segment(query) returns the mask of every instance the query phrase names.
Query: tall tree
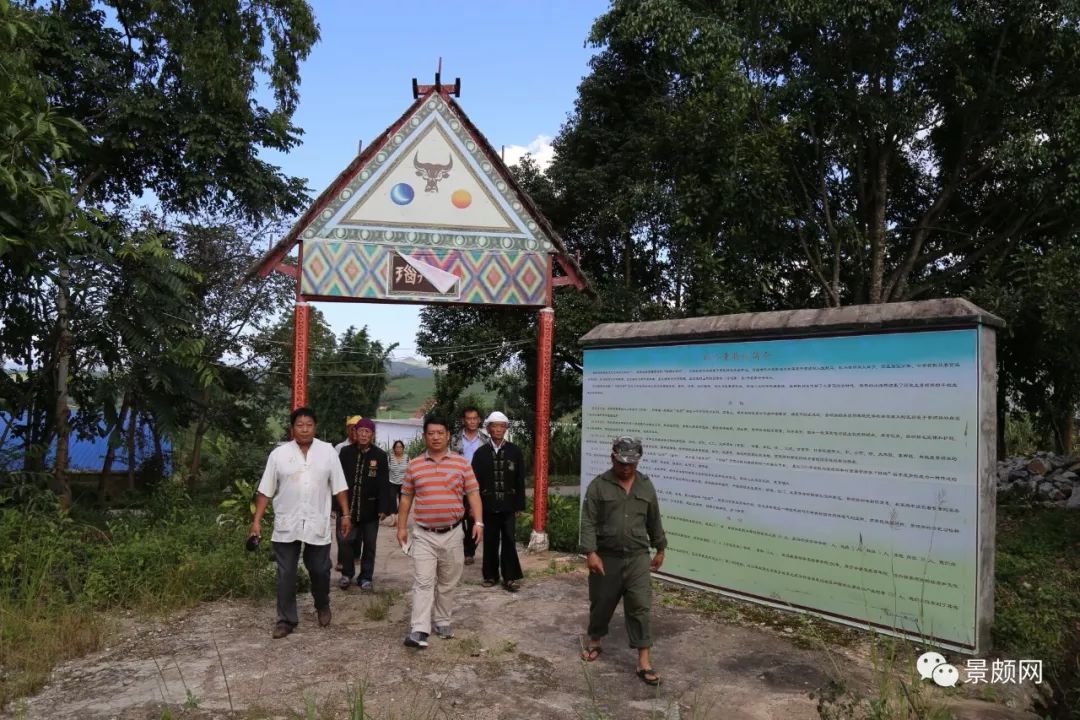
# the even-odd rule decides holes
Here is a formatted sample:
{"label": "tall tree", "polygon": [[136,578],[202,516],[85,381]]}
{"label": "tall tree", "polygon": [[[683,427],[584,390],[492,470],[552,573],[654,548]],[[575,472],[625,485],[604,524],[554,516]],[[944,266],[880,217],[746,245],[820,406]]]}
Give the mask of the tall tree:
{"label": "tall tree", "polygon": [[191,287],[199,276],[176,257],[176,236],[147,210],[133,218],[114,221],[105,235],[109,252],[79,258],[74,277],[80,282],[71,288],[75,306],[72,312],[73,334],[80,341],[72,350],[80,365],[94,370],[80,375],[84,386],[93,388],[93,399],[84,396],[80,401],[79,425],[83,434],[96,434],[102,424],[110,440],[102,472],[101,497],[114,453],[125,436],[129,447],[129,490],[133,489],[134,469],[130,456],[141,416],[154,416],[157,427],[175,428],[176,412],[193,389],[205,385],[204,340],[192,333],[196,299]]}
{"label": "tall tree", "polygon": [[[1015,268],[1003,277],[991,260],[1018,250],[1045,257],[1075,244],[1080,218],[1080,74],[1066,71],[1080,60],[1080,7],[1074,1],[982,3],[818,0],[794,4],[708,3],[697,0],[615,0],[588,37],[598,49],[568,120],[555,142],[556,157],[545,178],[529,185],[601,294],[585,316],[620,320],[917,299],[980,289],[1018,276]],[[423,311],[422,348],[466,348],[470,342],[520,337],[525,331],[509,313],[434,308]],[[497,345],[487,359],[451,364],[484,372],[519,353]],[[1017,388],[1051,372],[1006,364]],[[1067,363],[1055,363],[1054,395],[1071,393]],[[1045,415],[1066,418],[1070,401],[1063,395]],[[1045,300],[1033,292],[1007,307],[1038,307]],[[448,369],[443,385],[449,393],[467,384]],[[1058,333],[1071,326],[1067,313],[1054,323]]]}
{"label": "tall tree", "polygon": [[328,357],[311,363],[311,403],[320,415],[340,427],[346,417],[357,414],[367,417],[377,416],[379,399],[388,381],[388,371],[390,356],[397,345],[393,344],[387,347],[370,337],[366,327],[359,330],[350,326],[338,341],[335,350]]}
{"label": "tall tree", "polygon": [[208,430],[213,427],[233,438],[247,436],[265,423],[265,413],[259,408],[264,398],[255,374],[258,357],[251,344],[286,307],[292,281],[277,272],[257,283],[245,281],[245,272],[259,258],[266,239],[281,234],[282,226],[274,222],[258,225],[237,217],[206,217],[181,223],[176,232],[178,253],[189,266],[200,268],[199,276],[191,289],[199,301],[192,307],[192,334],[202,342],[205,374],[201,383],[194,387],[184,406],[181,422],[192,426],[193,437],[190,457],[186,458],[189,482],[196,483],[200,477],[202,443]]}
{"label": "tall tree", "polygon": [[4,308],[0,325],[0,359],[20,365],[23,371],[18,374],[0,373],[0,408],[12,417],[5,430],[37,450],[23,455],[26,469],[43,468],[42,433],[49,434],[55,415],[44,407],[55,397],[55,368],[49,346],[56,347],[56,335],[46,344],[42,329],[48,306],[42,300],[43,288],[56,278],[50,278],[50,261],[58,253],[78,248],[82,238],[71,190],[71,178],[62,170],[76,147],[86,140],[84,129],[58,111],[49,101],[49,84],[36,72],[33,48],[43,35],[38,16],[5,0],[0,0],[0,93],[0,138],[3,149],[0,153],[0,308]]}
{"label": "tall tree", "polygon": [[[618,178],[615,201],[600,192],[574,194],[593,208],[577,217],[605,217],[610,207],[626,208],[629,189],[642,185],[668,191],[667,260],[686,258],[716,274],[733,261],[727,250],[734,245],[740,257],[767,260],[746,284],[765,274],[781,302],[802,302],[799,291],[810,284],[810,302],[832,305],[912,299],[943,292],[950,282],[983,258],[1012,249],[1033,233],[1067,242],[1077,230],[1077,113],[1080,76],[1060,70],[1080,60],[1079,9],[1074,2],[911,3],[892,0],[855,4],[831,0],[790,4],[707,4],[692,0],[617,0],[595,26],[591,39],[602,48],[581,88],[577,110],[561,137],[553,174],[565,179],[564,193],[576,188],[579,167]],[[630,227],[652,220],[655,203],[631,203]],[[621,247],[624,230],[607,230],[603,247]],[[643,113],[650,142],[642,141],[632,127]],[[636,115],[618,110],[628,97],[643,111]],[[615,149],[602,142],[624,138]]]}
{"label": "tall tree", "polygon": [[[309,330],[308,385],[309,404],[315,411],[320,423],[320,435],[331,438],[344,437],[344,419],[355,414],[373,418],[377,413],[378,401],[388,381],[389,358],[397,344],[386,346],[370,337],[366,328],[348,328],[340,339],[336,338],[321,312],[313,308]],[[292,384],[294,316],[289,314],[282,317],[276,325],[253,339],[253,347],[261,360],[262,373],[266,383],[275,390],[276,405],[282,417],[287,413]]]}
{"label": "tall tree", "polygon": [[1026,242],[1011,253],[990,258],[966,278],[972,284],[967,290],[980,305],[1007,319],[1007,326],[999,337],[999,392],[1001,410],[1028,414],[1054,451],[1067,454],[1074,451],[1076,436],[1075,418],[1080,397],[1080,285],[1076,280],[1080,275],[1080,236],[1070,243],[1052,243]]}
{"label": "tall tree", "polygon": [[[156,198],[166,212],[224,211],[250,219],[294,211],[304,199],[303,181],[288,177],[258,156],[262,149],[285,151],[297,144],[300,132],[292,123],[299,86],[299,64],[319,36],[309,5],[301,0],[271,0],[254,4],[231,0],[212,0],[195,11],[186,3],[170,0],[148,3],[129,0],[61,0],[47,4],[25,3],[20,15],[34,32],[25,36],[24,59],[13,67],[43,78],[49,107],[87,129],[90,140],[54,160],[57,172],[72,184],[75,206],[102,216],[147,195]],[[67,404],[69,375],[83,372],[71,350],[80,343],[72,334],[72,289],[83,282],[74,275],[82,263],[70,252],[42,254],[25,285],[29,320],[18,325],[51,337],[52,347],[43,363],[51,370],[55,407],[48,415],[49,434],[57,437],[56,479],[64,486],[68,434]],[[79,213],[71,211],[59,236],[74,235]],[[259,100],[260,85],[270,89],[271,103]],[[28,364],[43,365],[37,356]],[[102,251],[106,243],[86,251]]]}

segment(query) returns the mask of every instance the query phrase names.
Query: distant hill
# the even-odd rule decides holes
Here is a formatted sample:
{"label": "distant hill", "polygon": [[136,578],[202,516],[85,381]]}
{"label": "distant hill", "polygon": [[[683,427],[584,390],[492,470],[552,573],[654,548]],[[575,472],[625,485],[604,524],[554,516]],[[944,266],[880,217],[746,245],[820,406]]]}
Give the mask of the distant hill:
{"label": "distant hill", "polygon": [[[390,367],[390,379],[380,399],[377,417],[386,419],[411,417],[434,396],[435,384],[433,371],[421,361],[410,358],[400,361],[392,361]],[[467,388],[464,392],[475,396],[482,402],[490,403],[494,401],[494,394],[485,390],[482,382],[477,382]]]}
{"label": "distant hill", "polygon": [[402,360],[391,360],[389,370],[391,378],[407,376],[408,377],[428,378],[433,377],[433,370],[422,360],[410,357]]}

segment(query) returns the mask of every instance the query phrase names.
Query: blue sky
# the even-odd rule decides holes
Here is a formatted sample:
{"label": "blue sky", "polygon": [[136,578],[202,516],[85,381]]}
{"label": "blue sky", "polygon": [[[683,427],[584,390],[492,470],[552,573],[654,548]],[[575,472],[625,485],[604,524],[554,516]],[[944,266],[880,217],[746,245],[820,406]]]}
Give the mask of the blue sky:
{"label": "blue sky", "polygon": [[[542,159],[550,155],[549,140],[556,135],[572,109],[578,85],[588,70],[588,60],[596,50],[584,44],[594,19],[607,10],[608,0],[472,0],[457,2],[354,2],[342,0],[313,1],[322,39],[302,66],[301,100],[294,120],[304,131],[303,144],[286,155],[268,153],[266,157],[292,175],[306,178],[313,197],[327,187],[355,155],[359,141],[366,147],[412,103],[411,78],[431,84],[440,55],[444,82],[462,81],[461,106],[496,149],[506,145],[508,164],[528,148]],[[414,355],[419,306],[370,304],[321,303],[317,305],[338,334],[350,325],[367,326],[372,335],[385,343],[400,343],[395,357]]]}

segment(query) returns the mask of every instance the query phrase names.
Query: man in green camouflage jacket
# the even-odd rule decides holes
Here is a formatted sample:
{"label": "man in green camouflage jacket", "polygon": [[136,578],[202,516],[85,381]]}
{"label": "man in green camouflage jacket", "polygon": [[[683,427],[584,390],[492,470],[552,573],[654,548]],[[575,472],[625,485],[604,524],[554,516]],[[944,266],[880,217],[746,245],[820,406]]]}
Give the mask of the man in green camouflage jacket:
{"label": "man in green camouflage jacket", "polygon": [[[586,554],[589,571],[590,610],[588,631],[589,642],[582,654],[582,660],[595,661],[602,651],[601,640],[608,632],[610,620],[618,603],[622,599],[629,645],[638,650],[637,676],[648,685],[657,685],[661,682],[651,663],[651,571],[657,571],[663,563],[666,544],[656,491],[649,478],[636,470],[643,452],[640,440],[627,436],[615,438],[612,451],[612,468],[594,479],[587,488],[582,510],[581,529],[581,551]],[[656,548],[656,554],[650,558],[650,547]]]}

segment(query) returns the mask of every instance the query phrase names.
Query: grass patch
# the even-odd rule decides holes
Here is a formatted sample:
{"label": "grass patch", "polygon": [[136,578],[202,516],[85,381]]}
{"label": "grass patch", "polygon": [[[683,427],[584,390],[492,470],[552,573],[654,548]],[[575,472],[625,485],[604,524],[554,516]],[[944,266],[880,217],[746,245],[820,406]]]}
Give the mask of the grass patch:
{"label": "grass patch", "polygon": [[55,665],[98,650],[101,646],[109,625],[100,614],[72,606],[45,605],[28,607],[4,607],[0,615],[0,655],[3,659],[0,681],[0,707],[17,698],[29,695],[41,688]]}
{"label": "grass patch", "polygon": [[[344,697],[344,706],[338,698],[329,696],[322,700],[311,694],[305,694],[303,708],[286,716],[292,720],[433,720],[449,717],[448,713],[442,709],[437,701],[441,695],[439,687],[434,690],[435,700],[420,696],[426,691],[417,688],[412,696],[380,711],[375,710],[368,698],[372,686],[365,680],[347,682]],[[272,713],[260,710],[257,714],[249,712],[243,716],[246,720],[266,720],[281,718],[281,713]]]}
{"label": "grass patch", "polygon": [[547,566],[543,568],[534,570],[529,570],[525,572],[525,578],[530,579],[540,577],[550,577],[573,572],[584,564],[575,558],[568,558],[560,560],[554,559],[550,560]]}
{"label": "grass patch", "polygon": [[434,395],[435,386],[433,377],[399,376],[390,379],[385,388],[380,398],[379,407],[387,409],[379,413],[379,417],[389,417],[396,416],[410,417],[428,400]]}
{"label": "grass patch", "polygon": [[194,505],[174,488],[166,487],[161,492],[171,496],[152,498],[143,512],[108,517],[77,508],[71,513],[61,512],[54,496],[46,491],[17,498],[0,494],[0,705],[1,709],[16,698],[33,693],[43,685],[55,665],[99,648],[109,627],[103,618],[111,609],[128,608],[147,613],[159,613],[225,597],[272,595],[275,581],[269,545],[252,554],[242,550],[246,530],[234,525],[218,525],[216,508]]}
{"label": "grass patch", "polygon": [[385,621],[388,617],[390,608],[401,595],[400,591],[392,590],[378,592],[369,602],[363,612],[365,618],[374,621]]}
{"label": "grass patch", "polygon": [[470,634],[455,639],[455,648],[459,654],[469,657],[472,656],[479,656],[483,650],[480,638],[474,634]]}
{"label": "grass patch", "polygon": [[[549,487],[559,486],[566,487],[580,486],[581,482],[580,475],[568,474],[562,474],[560,475],[549,475],[548,482]],[[527,487],[532,487],[532,477],[527,480]]]}
{"label": "grass patch", "polygon": [[1000,505],[998,509],[998,528],[996,562],[995,617],[992,633],[995,652],[1005,658],[1042,659],[1044,666],[1044,683],[1040,688],[1045,694],[1043,707],[1036,710],[1047,715],[1060,709],[1059,717],[1080,718],[1080,550],[1080,512],[1058,508]]}
{"label": "grass patch", "polygon": [[683,587],[655,580],[653,584],[656,603],[665,607],[688,609],[726,622],[769,627],[786,635],[797,646],[812,649],[820,649],[824,647],[848,647],[867,637],[866,632],[827,621],[806,614],[777,609],[731,598],[710,592]]}

